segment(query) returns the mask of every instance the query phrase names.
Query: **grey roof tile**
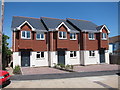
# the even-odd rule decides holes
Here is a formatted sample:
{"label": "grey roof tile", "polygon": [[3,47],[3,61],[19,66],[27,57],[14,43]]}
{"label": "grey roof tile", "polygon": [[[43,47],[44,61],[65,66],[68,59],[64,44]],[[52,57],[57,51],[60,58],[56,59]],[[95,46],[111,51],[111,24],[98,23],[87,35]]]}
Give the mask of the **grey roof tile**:
{"label": "grey roof tile", "polygon": [[74,25],[81,30],[98,30],[96,29],[97,25],[89,21],[82,20],[76,19],[67,18],[67,20],[73,24]]}
{"label": "grey roof tile", "polygon": [[15,28],[19,26],[26,21],[30,23],[30,25],[33,25],[31,26],[37,30],[46,30],[41,21],[39,18],[33,18],[27,17],[13,16],[13,18],[11,28]]}
{"label": "grey roof tile", "polygon": [[49,30],[50,29],[54,29],[58,27],[60,23],[61,24],[63,22],[66,24],[69,29],[71,29],[71,31],[79,31],[77,30],[71,25],[67,22],[65,21],[67,20],[61,19],[51,18],[45,17],[41,17],[41,18]]}

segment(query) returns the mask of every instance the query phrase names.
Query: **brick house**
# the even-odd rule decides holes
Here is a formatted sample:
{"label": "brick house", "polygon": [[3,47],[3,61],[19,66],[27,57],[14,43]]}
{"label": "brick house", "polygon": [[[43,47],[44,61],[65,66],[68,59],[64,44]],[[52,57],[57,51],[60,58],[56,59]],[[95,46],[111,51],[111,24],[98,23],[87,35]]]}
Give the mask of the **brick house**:
{"label": "brick house", "polygon": [[63,64],[68,65],[66,64],[73,65],[86,65],[93,64],[108,63],[109,65],[108,40],[108,35],[110,32],[106,26],[104,25],[98,26],[95,24],[89,21],[68,18],[64,19],[48,18],[49,17],[34,18],[28,17],[14,16],[12,22],[12,26],[11,26],[13,34],[12,33],[13,39],[12,43],[13,55],[13,68],[15,65],[26,66],[34,67],[39,66],[54,66],[54,64]]}

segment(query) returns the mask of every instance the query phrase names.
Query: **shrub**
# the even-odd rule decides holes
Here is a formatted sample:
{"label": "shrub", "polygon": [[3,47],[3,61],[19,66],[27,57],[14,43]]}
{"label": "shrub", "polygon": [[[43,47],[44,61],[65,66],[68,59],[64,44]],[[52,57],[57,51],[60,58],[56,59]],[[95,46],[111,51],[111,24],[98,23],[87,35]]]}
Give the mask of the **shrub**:
{"label": "shrub", "polygon": [[16,74],[21,74],[21,70],[19,65],[15,66],[15,68],[13,69],[13,73]]}
{"label": "shrub", "polygon": [[66,67],[65,66],[64,64],[60,64],[60,66],[62,69]]}
{"label": "shrub", "polygon": [[65,68],[67,70],[71,69],[70,68],[70,65],[66,65]]}

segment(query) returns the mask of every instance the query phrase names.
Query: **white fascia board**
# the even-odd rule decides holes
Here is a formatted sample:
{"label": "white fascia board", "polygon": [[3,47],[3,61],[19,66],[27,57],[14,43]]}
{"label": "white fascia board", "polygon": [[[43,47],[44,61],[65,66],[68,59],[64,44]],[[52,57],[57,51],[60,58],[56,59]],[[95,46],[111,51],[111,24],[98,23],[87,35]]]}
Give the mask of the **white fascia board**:
{"label": "white fascia board", "polygon": [[108,33],[110,33],[110,30],[106,27],[108,26],[104,25],[103,26],[100,30],[101,33],[103,31],[101,30],[105,27]]}
{"label": "white fascia board", "polygon": [[32,25],[29,25],[31,24],[27,21],[23,22],[19,27],[16,28],[19,30],[21,29],[21,25],[22,27],[26,22],[32,29],[32,31],[35,31],[35,28],[32,27]]}
{"label": "white fascia board", "polygon": [[43,30],[36,29],[35,33],[36,32],[47,32],[49,31]]}
{"label": "white fascia board", "polygon": [[57,30],[59,30],[59,27],[62,25],[64,25],[70,33],[70,31],[71,31],[63,21],[62,23],[60,23],[56,29]]}
{"label": "white fascia board", "polygon": [[78,31],[72,31],[72,30],[69,32],[74,33],[81,33]]}

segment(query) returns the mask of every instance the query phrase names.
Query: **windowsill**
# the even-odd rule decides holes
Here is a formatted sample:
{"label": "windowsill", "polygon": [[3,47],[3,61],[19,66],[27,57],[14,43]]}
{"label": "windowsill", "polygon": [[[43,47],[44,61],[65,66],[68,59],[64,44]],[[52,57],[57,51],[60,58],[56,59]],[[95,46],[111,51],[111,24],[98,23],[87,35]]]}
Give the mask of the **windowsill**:
{"label": "windowsill", "polygon": [[76,39],[69,39],[72,40],[78,40]]}
{"label": "windowsill", "polygon": [[95,58],[95,56],[89,56],[89,58]]}
{"label": "windowsill", "polygon": [[46,58],[36,58],[36,60],[41,60]]}
{"label": "windowsill", "polygon": [[90,39],[89,37],[89,40],[96,40],[94,39]]}
{"label": "windowsill", "polygon": [[26,40],[30,40],[32,38],[20,38]]}
{"label": "windowsill", "polygon": [[66,38],[60,38],[58,39],[64,40],[68,39]]}
{"label": "windowsill", "polygon": [[70,59],[77,59],[77,57],[70,57]]}
{"label": "windowsill", "polygon": [[102,37],[102,40],[106,40],[108,39],[103,39]]}
{"label": "windowsill", "polygon": [[44,39],[35,39],[38,40],[46,40]]}

